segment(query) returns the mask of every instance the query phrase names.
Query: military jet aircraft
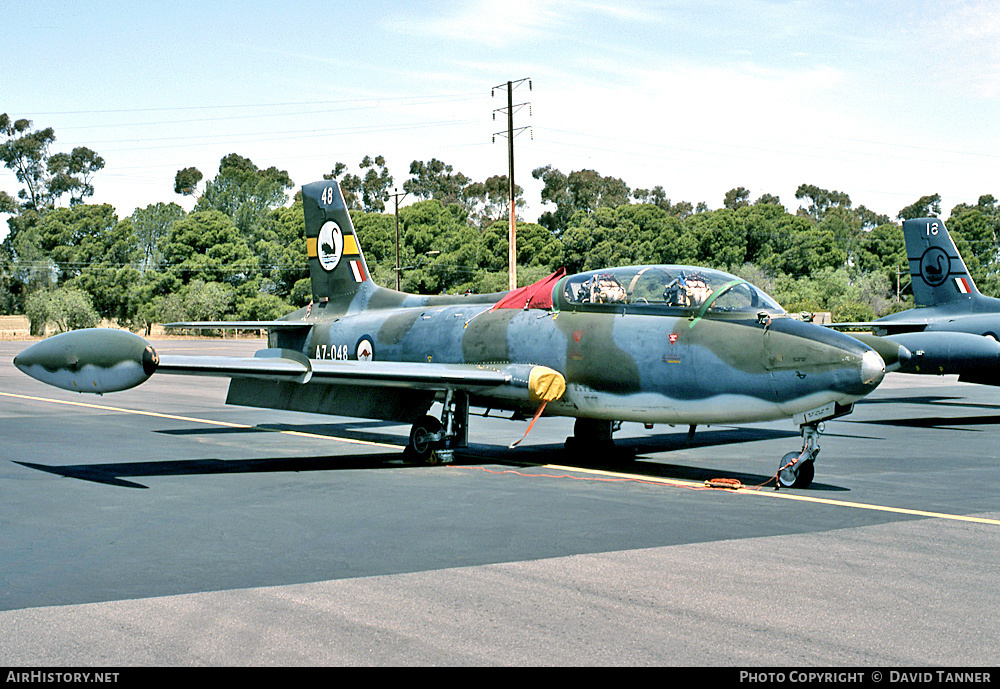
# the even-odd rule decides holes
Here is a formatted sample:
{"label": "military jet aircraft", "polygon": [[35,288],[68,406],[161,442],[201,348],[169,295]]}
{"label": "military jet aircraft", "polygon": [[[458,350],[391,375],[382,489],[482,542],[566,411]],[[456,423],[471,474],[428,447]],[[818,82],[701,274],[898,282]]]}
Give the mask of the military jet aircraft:
{"label": "military jet aircraft", "polygon": [[[899,363],[898,372],[921,374],[958,374],[960,381],[1000,386],[1000,299],[985,296],[979,292],[943,221],[937,218],[921,218],[903,221],[903,229],[916,307],[869,322],[832,324],[834,328],[871,328],[873,333],[903,346],[908,352]],[[872,338],[862,340],[873,345]]]}
{"label": "military jet aircraft", "polygon": [[[558,272],[534,285],[494,295],[417,296],[375,286],[336,181],[310,183],[302,188],[312,294],[310,305],[274,321],[175,323],[175,328],[267,328],[269,346],[251,358],[159,356],[145,340],[131,333],[107,329],[76,330],[41,341],[16,356],[14,364],[29,376],[68,390],[101,393],[133,388],[155,372],[230,377],[228,404],[398,421],[412,424],[405,454],[418,461],[449,460],[448,453],[467,445],[470,407],[509,411],[520,418],[556,415],[575,417],[574,433],[566,448],[590,459],[594,452],[613,447],[612,434],[621,421],[686,425],[756,422],[792,417],[802,427],[803,447],[782,457],[778,477],[782,485],[804,487],[812,481],[822,421],[850,412],[854,402],[874,389],[885,375],[885,359],[873,349],[844,334],[790,318],[772,298],[746,281],[716,270],[669,264],[595,270],[569,276]],[[440,418],[427,414],[436,401],[442,403]]]}

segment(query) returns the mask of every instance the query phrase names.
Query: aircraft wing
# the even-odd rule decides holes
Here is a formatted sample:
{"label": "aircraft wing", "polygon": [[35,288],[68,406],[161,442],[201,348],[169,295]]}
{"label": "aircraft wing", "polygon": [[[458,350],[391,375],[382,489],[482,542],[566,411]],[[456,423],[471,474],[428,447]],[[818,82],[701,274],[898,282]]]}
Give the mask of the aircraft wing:
{"label": "aircraft wing", "polygon": [[448,387],[467,389],[503,385],[510,382],[514,372],[503,370],[510,367],[488,367],[475,365],[378,361],[368,362],[349,360],[310,360],[298,353],[285,350],[264,349],[252,357],[161,355],[155,372],[169,374],[293,381],[316,384],[357,384],[424,389],[444,389]]}
{"label": "aircraft wing", "polygon": [[142,338],[126,331],[103,329],[91,329],[67,332],[37,343],[15,357],[14,365],[30,376],[63,389],[100,394],[128,389],[142,383],[155,373],[252,379],[305,386],[332,385],[376,387],[432,391],[458,390],[471,392],[489,390],[500,397],[538,402],[559,399],[565,390],[565,380],[559,372],[545,366],[525,364],[502,364],[494,365],[348,360],[313,360],[294,350],[272,348],[258,351],[253,357],[160,355]]}
{"label": "aircraft wing", "polygon": [[511,393],[499,396],[519,398],[525,396],[516,391],[528,391],[527,397],[534,401],[558,399],[565,389],[565,382],[561,374],[544,366],[517,364],[486,365],[408,362],[340,360],[312,360],[289,350],[266,349],[259,352],[253,357],[227,357],[164,355],[159,357],[156,373],[284,381],[312,385],[354,385],[436,391],[457,390],[472,392],[495,388],[509,388]]}

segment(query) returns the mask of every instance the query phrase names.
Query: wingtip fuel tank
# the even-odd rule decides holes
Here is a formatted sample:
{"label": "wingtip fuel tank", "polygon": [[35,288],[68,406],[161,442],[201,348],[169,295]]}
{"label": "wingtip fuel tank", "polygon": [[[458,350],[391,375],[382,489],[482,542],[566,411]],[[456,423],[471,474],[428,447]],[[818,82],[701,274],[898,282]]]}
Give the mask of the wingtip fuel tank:
{"label": "wingtip fuel tank", "polygon": [[145,339],[127,331],[100,328],[66,332],[41,341],[18,354],[12,363],[27,375],[48,384],[71,391],[101,394],[129,389],[146,381],[155,371],[159,362],[158,354]]}

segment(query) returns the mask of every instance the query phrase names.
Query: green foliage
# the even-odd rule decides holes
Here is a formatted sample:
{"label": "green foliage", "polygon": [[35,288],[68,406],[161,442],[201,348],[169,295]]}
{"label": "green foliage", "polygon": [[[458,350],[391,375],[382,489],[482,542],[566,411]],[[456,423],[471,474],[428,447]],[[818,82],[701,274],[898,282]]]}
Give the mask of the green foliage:
{"label": "green foliage", "polygon": [[130,217],[133,232],[138,248],[141,253],[141,266],[143,270],[157,266],[162,258],[161,243],[168,235],[174,223],[184,217],[185,211],[175,203],[161,203],[151,204],[141,209],[137,208]]}
{"label": "green foliage", "polygon": [[609,176],[603,177],[593,170],[574,171],[566,175],[551,166],[545,166],[534,169],[531,176],[545,183],[541,195],[542,201],[555,204],[557,209],[553,212],[547,211],[540,216],[539,223],[558,236],[566,230],[571,219],[578,212],[590,213],[600,208],[615,208],[629,201],[631,190],[623,180]]}
{"label": "green foliage", "polygon": [[[483,183],[472,183],[463,189],[463,198],[471,220],[477,227],[484,228],[500,220],[509,220],[510,196],[510,183],[507,175],[495,175],[488,178]],[[520,186],[515,184],[514,192],[515,196],[515,207],[523,207],[525,203],[523,197],[523,190]]]}
{"label": "green foliage", "polygon": [[287,172],[271,167],[265,170],[260,169],[250,160],[234,153],[226,156],[221,160],[218,175],[208,182],[195,207],[194,211],[219,211],[230,217],[241,234],[249,236],[256,231],[259,224],[270,211],[284,205],[289,200],[285,191],[294,185]]}
{"label": "green foliage", "polygon": [[196,194],[197,190],[197,186],[205,176],[197,168],[189,167],[178,171],[175,176],[174,192],[178,194],[191,196]]}
{"label": "green foliage", "polygon": [[224,281],[236,285],[245,281],[256,272],[258,264],[247,245],[246,239],[228,215],[216,210],[210,210],[192,213],[174,223],[162,247],[165,270],[175,276],[184,284],[197,280],[204,282]]}
{"label": "green foliage", "polygon": [[122,267],[138,261],[137,246],[131,223],[120,223],[113,207],[107,204],[97,205],[80,204],[69,208],[55,209],[42,215],[37,225],[40,250],[55,262],[60,272],[59,281],[64,282],[79,275],[84,271],[96,265],[109,265]]}
{"label": "green foliage", "polygon": [[[0,193],[0,212],[11,213],[9,235],[0,247],[0,309],[26,309],[61,328],[87,321],[88,313],[130,326],[184,320],[269,320],[308,303],[310,296],[301,200],[287,204],[292,183],[286,171],[259,168],[247,158],[232,153],[221,160],[217,174],[197,193],[204,176],[194,167],[177,171],[174,191],[198,199],[192,214],[171,203],[152,204],[119,221],[112,207],[82,203],[93,191],[91,177],[104,163],[90,148],[50,154],[55,132],[1,115],[0,157],[22,185],[18,198]],[[838,320],[866,320],[906,306],[895,301],[896,270],[909,271],[900,225],[861,206],[854,207],[848,194],[804,184],[795,192],[800,207],[789,213],[777,197],[766,193],[753,203],[746,187],[731,188],[718,210],[685,201],[672,202],[662,186],[632,191],[625,181],[590,169],[564,173],[550,165],[534,169],[546,207],[537,224],[518,221],[518,283],[524,286],[561,267],[573,272],[615,265],[679,263],[725,268],[763,287],[791,311],[832,311]],[[508,177],[502,174],[476,182],[439,159],[411,162],[409,179],[401,186],[412,198],[399,211],[402,288],[419,293],[504,291],[507,287]],[[383,156],[364,156],[355,175],[339,162],[327,177],[339,180],[374,280],[384,286],[396,286],[396,219],[385,211],[393,181]],[[974,204],[956,205],[947,224],[977,283],[987,293],[1000,293],[1000,210],[993,195],[984,195]],[[940,214],[940,196],[925,196],[900,211],[898,218]],[[69,208],[54,208],[57,199],[69,195]],[[516,188],[516,205],[524,205],[522,189]],[[84,294],[90,311],[79,304]]]}
{"label": "green foliage", "polygon": [[464,189],[473,181],[460,172],[454,172],[453,166],[433,158],[426,163],[414,160],[410,165],[409,172],[411,179],[404,182],[403,187],[404,191],[415,196],[420,199],[436,199],[445,204],[461,202],[464,198]]}
{"label": "green foliage", "polygon": [[897,216],[900,220],[914,219],[925,217],[935,217],[939,216],[941,212],[940,203],[941,198],[939,193],[922,197],[916,202],[900,210]]}
{"label": "green foliage", "polygon": [[206,282],[200,279],[194,279],[186,286],[183,292],[183,300],[186,318],[192,320],[205,320],[210,321],[223,320],[231,311],[235,301],[236,289],[230,285],[218,282]]}
{"label": "green foliage", "polygon": [[25,312],[29,319],[32,335],[41,335],[44,331],[46,324],[53,323],[59,332],[66,332],[74,329],[94,327],[99,323],[99,317],[87,293],[74,287],[67,286],[51,290],[39,290],[28,296],[25,306]]}
{"label": "green foliage", "polygon": [[0,202],[0,211],[9,212],[15,208],[33,211],[41,211],[53,207],[63,195],[70,193],[70,205],[77,205],[95,192],[92,182],[93,175],[104,167],[105,161],[97,153],[86,147],[75,147],[71,153],[50,153],[50,147],[57,137],[51,127],[32,131],[32,121],[25,119],[13,120],[4,112],[0,117],[0,133],[7,138],[0,145],[0,159],[24,187],[18,193],[19,202],[15,202],[9,195],[4,194]]}
{"label": "green foliage", "polygon": [[258,293],[248,298],[240,299],[236,305],[235,320],[274,320],[294,309],[290,304],[273,294]]}
{"label": "green foliage", "polygon": [[344,174],[348,166],[338,162],[330,174],[324,175],[324,179],[337,179],[343,196],[348,209],[380,213],[385,210],[385,204],[390,196],[389,191],[394,181],[387,168],[385,158],[380,155],[375,157],[365,156],[359,166],[364,173],[364,177],[352,174]]}

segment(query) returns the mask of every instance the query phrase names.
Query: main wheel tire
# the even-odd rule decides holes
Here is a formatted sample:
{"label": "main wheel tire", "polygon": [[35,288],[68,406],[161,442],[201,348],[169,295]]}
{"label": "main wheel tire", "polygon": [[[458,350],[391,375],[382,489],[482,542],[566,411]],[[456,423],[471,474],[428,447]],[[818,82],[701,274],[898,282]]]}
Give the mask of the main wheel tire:
{"label": "main wheel tire", "polygon": [[441,431],[441,421],[433,416],[424,416],[411,427],[408,443],[404,451],[404,455],[410,461],[428,463],[433,462],[433,451],[439,447],[440,442],[432,437]]}

